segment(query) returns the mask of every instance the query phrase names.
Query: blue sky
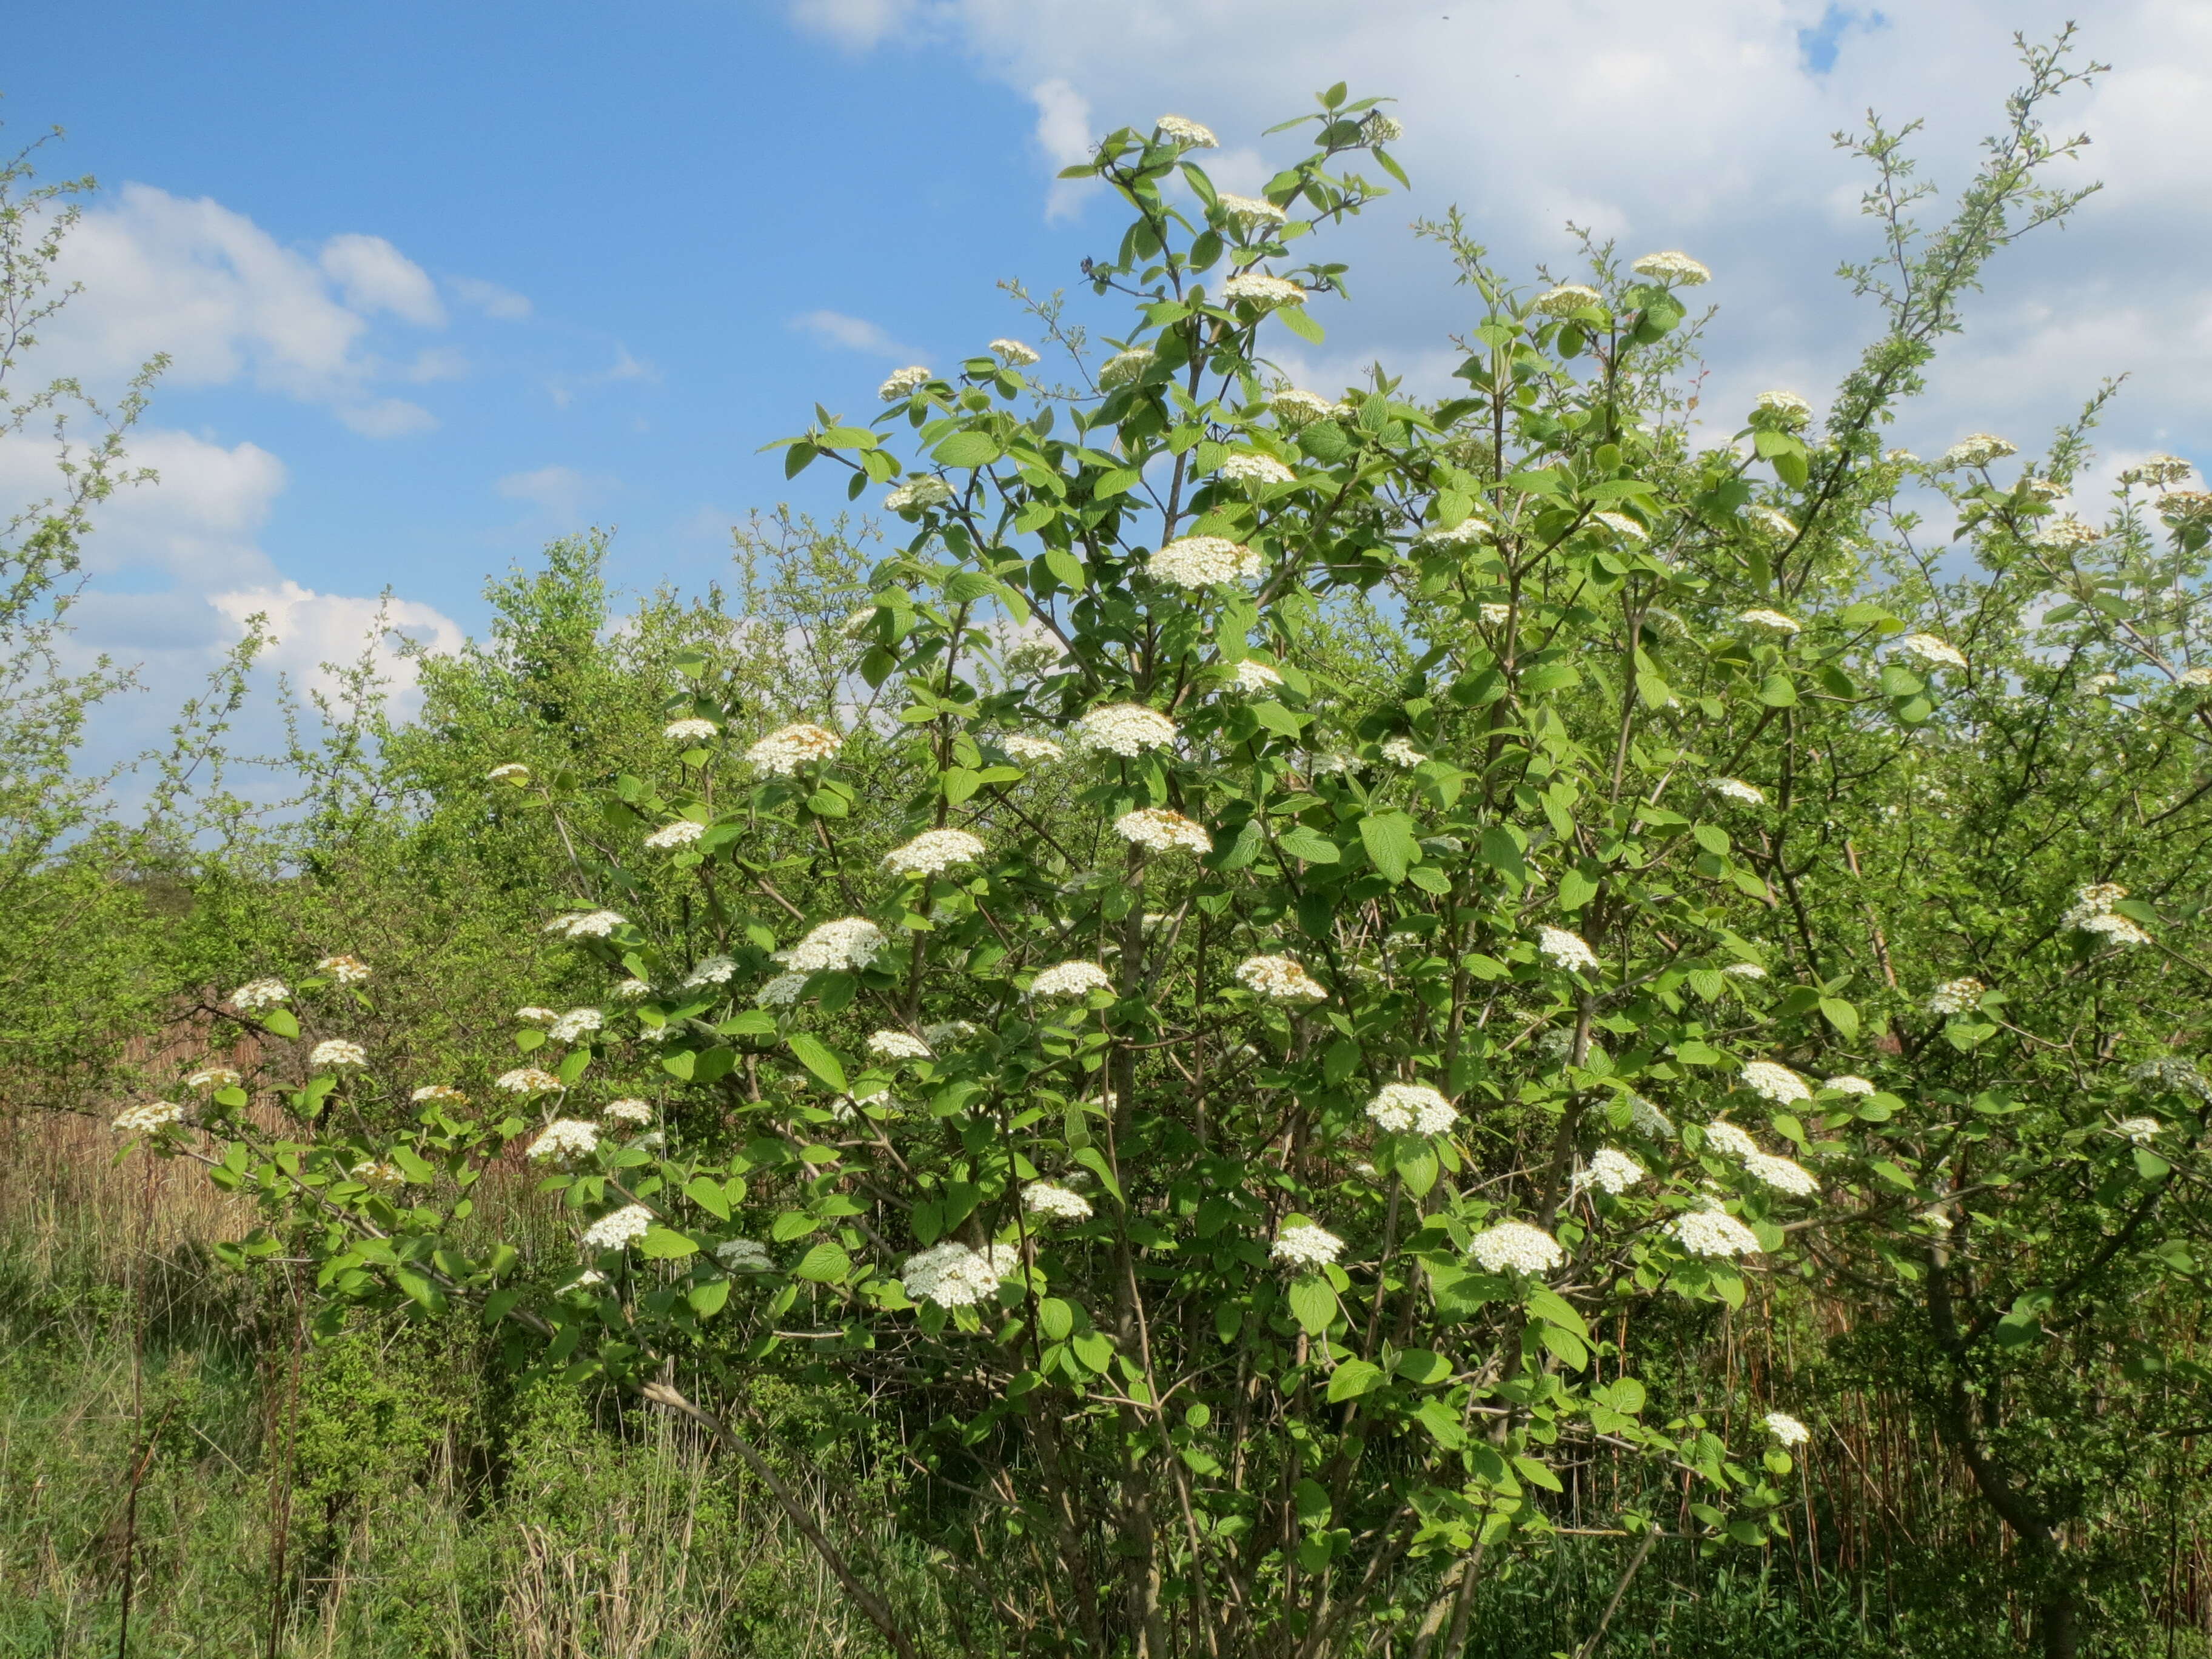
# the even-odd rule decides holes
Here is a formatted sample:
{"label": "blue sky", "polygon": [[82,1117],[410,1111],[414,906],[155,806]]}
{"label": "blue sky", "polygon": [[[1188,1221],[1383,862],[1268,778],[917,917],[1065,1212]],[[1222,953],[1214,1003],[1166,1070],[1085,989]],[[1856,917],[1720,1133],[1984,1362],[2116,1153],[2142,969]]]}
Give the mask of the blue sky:
{"label": "blue sky", "polygon": [[[47,368],[108,382],[149,349],[175,355],[139,446],[163,481],[113,508],[80,626],[84,643],[147,664],[155,719],[254,607],[275,611],[294,671],[347,648],[387,586],[413,629],[447,641],[482,624],[481,583],[555,533],[613,524],[622,580],[700,585],[724,568],[729,523],[793,493],[761,444],[803,425],[814,402],[868,415],[881,375],[906,361],[946,363],[1020,325],[996,280],[1051,289],[1116,228],[1110,203],[1052,185],[1054,168],[1106,127],[1175,109],[1219,128],[1218,177],[1249,189],[1270,170],[1258,131],[1335,77],[1398,96],[1415,187],[1346,238],[1358,303],[1329,314],[1329,346],[1291,362],[1306,384],[1343,384],[1371,356],[1433,381],[1463,303],[1405,222],[1461,202],[1506,263],[1565,264],[1568,217],[1621,237],[1626,252],[1681,246],[1717,268],[1709,403],[1731,410],[1770,384],[1820,395],[1869,325],[1831,276],[1863,244],[1855,173],[1826,138],[1870,105],[1930,118],[1923,148],[1937,179],[1955,185],[2013,76],[2008,34],[2056,27],[2060,7],[1944,0],[1892,12],[1792,0],[1686,0],[1656,32],[1640,0],[1323,3],[1322,0],[810,0],[764,3],[159,5],[125,0],[99,9],[45,7],[16,20],[4,107],[10,137],[66,126],[50,167],[100,177],[73,269],[88,290],[47,343]],[[2212,287],[2203,276],[2212,168],[2212,9],[2185,0],[2112,0],[2084,37],[2117,72],[2060,115],[2096,135],[2082,177],[2108,181],[2072,232],[2017,251],[1902,441],[1936,447],[1978,426],[2033,441],[2109,372],[2136,376],[2107,429],[2113,465],[2154,446],[2212,459]],[[21,446],[0,455],[0,489],[27,476]]]}

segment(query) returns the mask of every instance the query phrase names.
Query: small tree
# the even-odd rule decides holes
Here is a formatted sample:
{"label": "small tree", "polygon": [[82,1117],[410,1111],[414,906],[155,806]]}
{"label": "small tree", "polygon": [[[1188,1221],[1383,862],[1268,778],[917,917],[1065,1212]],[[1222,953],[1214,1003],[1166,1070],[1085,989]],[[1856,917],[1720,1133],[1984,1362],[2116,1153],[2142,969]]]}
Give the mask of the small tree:
{"label": "small tree", "polygon": [[[1782,1527],[1802,1424],[1731,1392],[1657,1400],[1632,1369],[1643,1322],[1662,1304],[1721,1311],[1808,1269],[1802,1243],[1846,1223],[1908,1277],[1943,1248],[1892,1141],[1923,1096],[1869,1041],[1902,994],[1843,965],[1865,943],[1864,904],[1788,841],[1834,805],[1803,782],[1824,757],[1876,756],[1875,799],[1910,783],[1899,754],[1940,750],[1946,694],[1973,671],[1871,549],[1917,463],[1881,452],[1878,434],[2018,210],[2051,217],[2035,111],[2069,76],[2045,53],[1942,246],[1922,258],[1888,211],[1904,277],[1886,333],[1814,436],[1806,399],[1764,394],[1730,445],[1693,447],[1673,384],[1697,261],[1593,248],[1590,282],[1519,289],[1442,223],[1477,309],[1456,396],[1425,404],[1383,378],[1337,396],[1288,386],[1260,353],[1273,326],[1310,342],[1344,273],[1306,248],[1381,193],[1352,164],[1398,173],[1381,104],[1323,94],[1310,152],[1250,198],[1218,191],[1198,161],[1213,135],[1179,117],[1109,135],[1088,166],[1134,210],[1118,249],[1085,268],[1136,320],[1072,389],[1040,380],[1035,346],[1005,339],[947,374],[900,370],[869,425],[828,416],[788,444],[790,470],[839,464],[911,529],[848,623],[844,713],[778,725],[731,650],[696,649],[665,709],[666,763],[610,778],[502,764],[489,781],[548,816],[578,884],[550,927],[611,977],[603,1001],[532,1013],[487,1115],[444,1084],[400,1098],[344,1030],[346,975],[240,988],[240,1021],[313,1046],[283,1100],[290,1133],[252,1130],[240,1079],[204,1074],[204,1150],[170,1107],[133,1118],[270,1207],[241,1256],[312,1249],[333,1320],[348,1304],[477,1304],[534,1369],[619,1384],[706,1425],[763,1480],[899,1653],[941,1632],[969,1650],[1321,1656],[1401,1638],[1459,1650],[1484,1555],[1561,1526],[1564,1490],[1599,1450],[1646,1462],[1674,1495],[1662,1516],[1626,1486],[1607,1526],[1640,1540],[1679,1531],[1711,1547],[1754,1547]],[[778,1479],[748,1426],[748,1388],[763,1376],[850,1380],[895,1413],[921,1480],[904,1522],[949,1575],[940,1605],[910,1605]],[[575,1222],[583,1259],[547,1280],[468,1231],[473,1185],[518,1147]],[[1057,302],[1032,313],[1054,341],[1080,344]]]}

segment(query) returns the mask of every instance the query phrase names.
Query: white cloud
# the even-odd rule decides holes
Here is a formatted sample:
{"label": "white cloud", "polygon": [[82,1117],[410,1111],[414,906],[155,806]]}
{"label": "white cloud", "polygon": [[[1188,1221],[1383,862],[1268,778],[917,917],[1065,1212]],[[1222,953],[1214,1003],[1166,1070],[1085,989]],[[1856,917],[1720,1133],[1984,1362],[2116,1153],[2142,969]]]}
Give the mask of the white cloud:
{"label": "white cloud", "polygon": [[143,184],[129,184],[86,213],[64,243],[61,273],[84,288],[45,330],[48,362],[95,383],[114,383],[159,353],[171,359],[164,384],[184,387],[242,382],[298,400],[327,405],[353,430],[374,438],[405,435],[435,426],[427,410],[378,396],[374,382],[396,372],[368,347],[374,316],[389,315],[414,328],[440,325],[445,314],[428,277],[382,237],[351,233],[332,237],[313,258],[281,244],[250,219],[209,198],[185,198]]}
{"label": "white cloud", "polygon": [[522,320],[531,316],[534,307],[527,296],[489,281],[467,277],[451,277],[447,284],[457,299],[496,320]]}
{"label": "white cloud", "polygon": [[447,319],[429,276],[384,238],[360,234],[344,234],[331,238],[325,244],[319,261],[323,270],[342,289],[348,305],[360,313],[386,311],[422,326],[440,327]]}
{"label": "white cloud", "polygon": [[793,18],[803,27],[827,35],[849,47],[865,49],[908,27],[922,12],[915,0],[793,0],[789,8]]}
{"label": "white cloud", "polygon": [[385,439],[411,435],[436,428],[439,423],[435,416],[422,406],[404,399],[389,398],[338,408],[336,411],[340,421],[349,429],[366,437]]}
{"label": "white cloud", "polygon": [[[1057,169],[1087,160],[1097,140],[1088,100],[1066,78],[1054,77],[1032,87],[1028,94],[1038,113],[1033,134],[1038,145]],[[1046,217],[1052,221],[1073,217],[1090,181],[1055,179],[1047,199]]]}
{"label": "white cloud", "polygon": [[566,465],[554,465],[532,471],[507,474],[497,479],[495,488],[502,497],[526,502],[551,519],[578,520],[591,503],[605,498],[617,485],[618,481],[608,476],[586,474]]}
{"label": "white cloud", "polygon": [[396,653],[400,635],[441,653],[458,649],[465,637],[459,625],[429,605],[387,597],[358,597],[318,592],[287,578],[270,585],[210,594],[208,601],[230,624],[232,638],[241,637],[252,617],[261,617],[271,639],[263,665],[292,678],[296,684],[328,693],[337,683],[329,669],[349,667],[374,647],[380,676],[404,707],[416,681],[416,663]]}
{"label": "white cloud", "polygon": [[830,310],[816,310],[793,319],[791,326],[834,347],[887,357],[904,358],[915,355],[874,322]]}

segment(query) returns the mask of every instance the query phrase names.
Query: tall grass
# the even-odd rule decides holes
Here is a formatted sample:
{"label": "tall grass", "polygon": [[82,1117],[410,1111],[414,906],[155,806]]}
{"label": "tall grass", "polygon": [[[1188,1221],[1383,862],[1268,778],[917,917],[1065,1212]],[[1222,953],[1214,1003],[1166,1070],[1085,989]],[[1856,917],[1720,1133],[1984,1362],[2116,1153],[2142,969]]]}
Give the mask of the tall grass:
{"label": "tall grass", "polygon": [[[0,1119],[0,1656],[115,1656],[126,1557],[132,1582],[131,1653],[347,1659],[641,1659],[708,1654],[865,1659],[881,1647],[766,1496],[682,1422],[559,1386],[520,1387],[472,1326],[362,1320],[329,1343],[301,1342],[285,1265],[237,1273],[215,1261],[210,1244],[251,1224],[251,1213],[183,1164],[116,1153],[100,1118],[33,1112]],[[2011,1599],[2005,1537],[1912,1403],[1867,1383],[1833,1310],[1815,1300],[1665,1334],[1637,1368],[1663,1388],[1666,1364],[1711,1369],[1816,1422],[1789,1535],[1760,1552],[1662,1540],[1621,1594],[1604,1641],[1606,1655],[1983,1657],[2016,1650],[2027,1615]],[[1632,1550],[1584,1518],[1614,1513],[1638,1465],[1601,1456],[1571,1470],[1554,1516],[1560,1535],[1490,1561],[1474,1603],[1469,1652],[1501,1659],[1549,1659],[1589,1639]],[[2144,1541],[2093,1586],[2104,1615],[2098,1653],[2137,1659],[2212,1659],[2212,1501],[2201,1446],[2176,1445],[2168,1480],[2138,1495],[2129,1533]],[[893,1530],[886,1463],[861,1482],[842,1452],[818,1468],[804,1448],[822,1402],[797,1394],[754,1402],[776,1425],[787,1473],[838,1530],[866,1534],[874,1566],[952,1651],[954,1629],[930,1564]],[[494,1172],[481,1193],[488,1223],[565,1260],[568,1234],[522,1172]],[[1691,1531],[1680,1492],[1637,1494],[1662,1528]],[[1382,1630],[1372,1650],[1395,1656],[1404,1636]],[[143,1470],[130,1528],[131,1472]]]}

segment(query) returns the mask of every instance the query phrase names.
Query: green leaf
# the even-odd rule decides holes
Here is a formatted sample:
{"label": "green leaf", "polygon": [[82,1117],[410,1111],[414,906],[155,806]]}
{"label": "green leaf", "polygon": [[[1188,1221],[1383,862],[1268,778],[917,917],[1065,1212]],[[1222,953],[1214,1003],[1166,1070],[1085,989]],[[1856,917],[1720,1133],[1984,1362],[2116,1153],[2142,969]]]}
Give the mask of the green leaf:
{"label": "green leaf", "polygon": [[1110,1339],[1103,1332],[1090,1330],[1073,1338],[1069,1345],[1071,1352],[1088,1369],[1097,1374],[1104,1374],[1111,1366],[1114,1351]]}
{"label": "green leaf", "polygon": [[1441,1448],[1446,1450],[1457,1450],[1467,1443],[1466,1431],[1458,1417],[1441,1399],[1431,1397],[1422,1403],[1413,1415]]}
{"label": "green leaf", "polygon": [[1351,1359],[1339,1365],[1330,1378],[1327,1392],[1327,1401],[1333,1404],[1356,1398],[1383,1386],[1386,1379],[1380,1367],[1366,1360]]}
{"label": "green leaf", "polygon": [[1320,1335],[1327,1331],[1337,1310],[1337,1295],[1327,1279],[1317,1273],[1303,1274],[1290,1287],[1287,1298],[1294,1317],[1310,1335]]}
{"label": "green leaf", "polygon": [[1273,313],[1291,332],[1310,343],[1321,344],[1326,337],[1322,325],[1309,314],[1304,305],[1279,307]]}
{"label": "green leaf", "polygon": [[848,1277],[852,1265],[849,1256],[841,1245],[825,1240],[811,1247],[793,1271],[796,1278],[819,1283],[840,1283]]}
{"label": "green leaf", "polygon": [[1819,1006],[1823,1017],[1847,1040],[1856,1036],[1860,1028],[1860,1018],[1853,1004],[1840,998],[1824,996],[1820,999]]}
{"label": "green leaf", "polygon": [[1248,705],[1251,713],[1263,727],[1284,736],[1297,738],[1304,728],[1304,721],[1292,711],[1273,701],[1261,701]]}
{"label": "green leaf", "polygon": [[1048,1297],[1040,1302],[1038,1312],[1039,1328],[1048,1340],[1060,1341],[1067,1340],[1073,1330],[1073,1310],[1069,1304],[1060,1298]]}
{"label": "green leaf", "polygon": [[702,1318],[710,1317],[720,1311],[726,1304],[730,1291],[730,1281],[726,1279],[719,1279],[691,1286],[687,1292],[687,1301],[695,1312]]}
{"label": "green leaf", "polygon": [[685,1234],[655,1223],[650,1226],[639,1246],[641,1255],[651,1260],[670,1260],[679,1259],[696,1253],[699,1248],[696,1241]]}
{"label": "green leaf", "polygon": [[1307,826],[1297,825],[1285,832],[1279,839],[1279,844],[1284,852],[1310,863],[1333,864],[1340,861],[1340,849],[1334,840]]}
{"label": "green leaf", "polygon": [[1562,1492],[1564,1489],[1558,1478],[1548,1467],[1533,1458],[1523,1455],[1515,1455],[1511,1460],[1513,1466],[1523,1478],[1532,1484],[1553,1492]]}
{"label": "green leaf", "polygon": [[1082,562],[1069,550],[1049,547],[1042,556],[1047,568],[1057,581],[1073,592],[1081,592],[1087,586],[1087,574]]}
{"label": "green leaf", "polygon": [[997,441],[988,433],[973,429],[955,434],[938,446],[933,453],[936,459],[949,467],[972,468],[986,465],[996,460],[1002,453]]}
{"label": "green leaf", "polygon": [[1527,1303],[1529,1310],[1546,1322],[1566,1330],[1584,1340],[1589,1337],[1589,1328],[1580,1314],[1558,1293],[1546,1287],[1539,1286],[1530,1292]]}
{"label": "green leaf", "polygon": [[793,1032],[787,1039],[787,1046],[805,1067],[827,1086],[842,1094],[850,1091],[846,1073],[836,1055],[811,1034]]}
{"label": "green leaf", "polygon": [[1363,817],[1358,823],[1359,833],[1370,859],[1378,872],[1394,884],[1402,882],[1410,866],[1419,860],[1420,854],[1412,817],[1401,812],[1386,812]]}
{"label": "green leaf", "polygon": [[726,1221],[731,1218],[731,1208],[721,1184],[704,1176],[696,1176],[685,1185],[684,1193],[690,1200],[718,1218]]}
{"label": "green leaf", "polygon": [[277,1007],[260,1016],[260,1024],[271,1033],[287,1039],[296,1040],[301,1033],[296,1018],[291,1011]]}

